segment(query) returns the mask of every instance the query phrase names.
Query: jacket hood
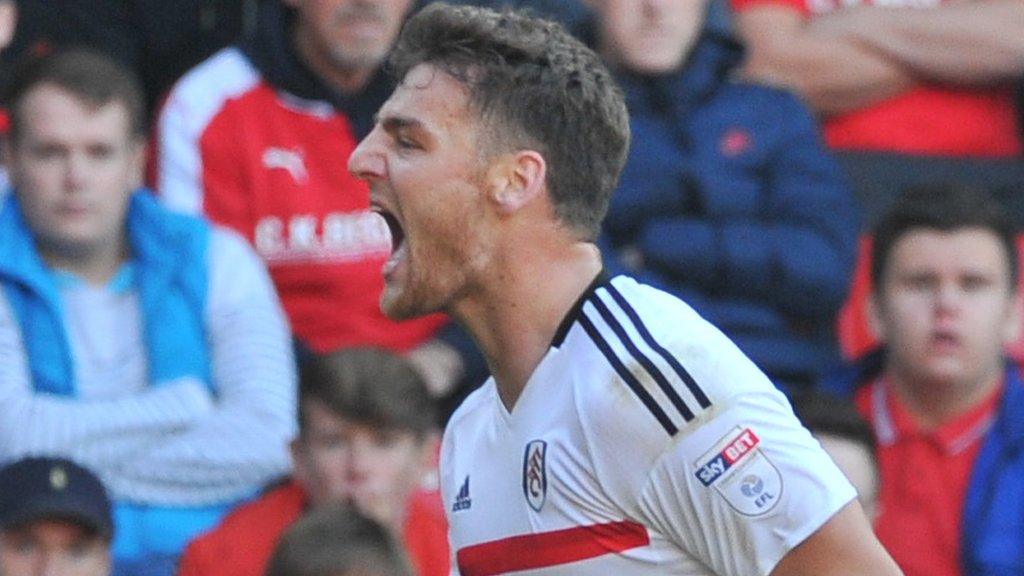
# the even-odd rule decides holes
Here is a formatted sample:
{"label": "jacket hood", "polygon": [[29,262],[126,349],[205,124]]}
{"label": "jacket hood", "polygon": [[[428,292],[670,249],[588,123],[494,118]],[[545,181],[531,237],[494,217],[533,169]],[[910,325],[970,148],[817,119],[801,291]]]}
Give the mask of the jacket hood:
{"label": "jacket hood", "polygon": [[687,62],[683,68],[702,64],[724,72],[729,72],[742,63],[746,50],[735,29],[732,13],[729,7],[728,0],[710,0],[707,5],[702,29],[689,58],[693,62]]}
{"label": "jacket hood", "polygon": [[394,80],[383,70],[378,70],[363,89],[358,94],[346,95],[335,90],[322,81],[301,59],[293,43],[291,31],[296,19],[296,11],[285,5],[282,0],[260,0],[253,33],[239,42],[239,47],[269,84],[294,96],[304,100],[327,102],[348,117],[353,126],[357,137],[361,138],[371,130],[373,116],[394,89]]}

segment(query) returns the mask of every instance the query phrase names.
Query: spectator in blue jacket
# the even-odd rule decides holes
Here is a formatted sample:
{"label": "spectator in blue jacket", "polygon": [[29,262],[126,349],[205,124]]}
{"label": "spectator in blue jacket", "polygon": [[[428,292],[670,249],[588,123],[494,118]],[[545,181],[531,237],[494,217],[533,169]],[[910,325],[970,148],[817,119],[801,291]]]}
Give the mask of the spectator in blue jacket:
{"label": "spectator in blue jacket", "polygon": [[847,294],[855,255],[858,227],[856,206],[838,168],[824,148],[811,114],[791,93],[733,78],[743,56],[742,46],[733,39],[727,8],[722,1],[592,0],[597,19],[597,46],[619,75],[631,113],[632,147],[606,220],[604,244],[606,265],[612,273],[624,269],[679,296],[719,327],[783,389],[805,388],[840,358],[834,336],[834,319]]}
{"label": "spectator in blue jacket", "polygon": [[49,56],[19,71],[9,89],[11,132],[7,156],[13,188],[0,202],[0,463],[34,455],[65,456],[93,469],[110,491],[116,528],[112,548],[116,576],[135,574],[171,575],[177,553],[191,537],[215,525],[229,509],[290,469],[287,445],[295,430],[295,373],[288,327],[265,268],[244,239],[199,219],[170,213],[139,186],[144,148],[143,94],[131,73],[108,57],[93,52],[73,51]]}
{"label": "spectator in blue jacket", "polygon": [[907,576],[997,576],[1024,573],[1024,386],[1019,365],[1004,357],[1003,346],[1014,339],[1022,321],[1015,236],[1005,214],[988,194],[950,186],[914,190],[903,196],[877,226],[872,251],[873,290],[868,311],[884,348],[825,381],[825,387],[854,397],[855,404],[874,430],[880,467],[880,512],[875,521],[875,532]]}

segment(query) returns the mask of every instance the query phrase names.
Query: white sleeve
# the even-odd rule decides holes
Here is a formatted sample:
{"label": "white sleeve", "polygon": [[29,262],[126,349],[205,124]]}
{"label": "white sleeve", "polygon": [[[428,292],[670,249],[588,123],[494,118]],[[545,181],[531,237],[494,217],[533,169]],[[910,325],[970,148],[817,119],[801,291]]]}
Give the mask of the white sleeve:
{"label": "white sleeve", "polygon": [[214,409],[187,429],[169,437],[146,455],[127,464],[120,474],[129,482],[146,484],[162,493],[181,491],[198,500],[214,500],[231,493],[240,494],[289,471],[290,462],[287,447],[296,430],[296,376],[289,328],[266,269],[252,249],[238,235],[217,227],[210,240],[210,283],[207,310],[208,337],[211,349],[212,378],[216,392]]}
{"label": "white sleeve", "polygon": [[640,509],[649,524],[708,565],[716,574],[744,576],[769,574],[786,553],[818,529],[856,496],[855,490],[808,431],[801,426],[782,394],[774,390],[742,392],[720,407],[712,417],[694,429],[685,431],[655,464],[640,498]]}
{"label": "white sleeve", "polygon": [[205,183],[207,167],[203,156],[202,141],[204,134],[228,101],[245,93],[260,82],[262,78],[238,47],[228,47],[218,52],[185,74],[170,92],[156,122],[154,143],[156,176],[155,188],[161,201],[169,208],[191,214],[198,214],[204,212],[204,197],[207,192]]}
{"label": "white sleeve", "polygon": [[102,473],[147,449],[155,442],[186,427],[211,410],[212,400],[204,384],[194,378],[183,378],[129,397],[114,400],[90,401],[36,392],[33,387],[21,332],[5,297],[0,290],[0,463],[30,455],[59,455],[72,458]]}
{"label": "white sleeve", "polygon": [[188,99],[180,97],[175,89],[170,95],[158,117],[153,141],[156,172],[155,188],[161,201],[171,209],[191,214],[201,213],[203,198],[202,161],[199,140],[204,126],[198,123],[194,116],[199,112],[190,109]]}

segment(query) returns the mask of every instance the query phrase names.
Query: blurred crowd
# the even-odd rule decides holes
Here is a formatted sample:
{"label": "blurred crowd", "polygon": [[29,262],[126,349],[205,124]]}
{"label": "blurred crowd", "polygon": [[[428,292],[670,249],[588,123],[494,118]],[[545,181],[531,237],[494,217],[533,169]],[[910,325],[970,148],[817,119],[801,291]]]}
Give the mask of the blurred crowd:
{"label": "blurred crowd", "polygon": [[[436,475],[438,434],[457,403],[488,376],[472,341],[442,314],[395,323],[381,314],[382,269],[401,242],[369,208],[368,189],[344,167],[394,85],[385,62],[404,20],[427,0],[0,0],[3,177],[0,222],[0,574],[243,576],[305,574],[448,575],[450,558]],[[631,117],[632,146],[599,241],[607,272],[628,274],[678,296],[724,332],[791,398],[796,413],[854,482],[880,539],[908,576],[1024,574],[1024,390],[1017,361],[1024,352],[1018,258],[1024,226],[1024,4],[1019,0],[462,0],[480,6],[521,8],[562,23],[603,57],[625,93]]]}

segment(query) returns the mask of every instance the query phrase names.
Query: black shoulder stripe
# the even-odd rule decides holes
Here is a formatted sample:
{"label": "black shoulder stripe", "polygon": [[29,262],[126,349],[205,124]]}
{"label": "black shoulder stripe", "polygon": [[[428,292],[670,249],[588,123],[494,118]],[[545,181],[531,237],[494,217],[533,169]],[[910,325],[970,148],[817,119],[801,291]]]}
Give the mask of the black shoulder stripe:
{"label": "black shoulder stripe", "polygon": [[630,319],[637,331],[650,348],[658,353],[672,367],[702,408],[708,408],[711,404],[710,400],[691,375],[671,353],[657,342],[643,323],[636,311],[613,285],[609,283],[605,287],[616,302]]}
{"label": "black shoulder stripe", "polygon": [[561,347],[569,331],[576,321],[578,317],[582,315],[582,308],[587,299],[597,290],[597,288],[610,282],[610,278],[604,269],[602,269],[580,296],[563,319],[558,327],[552,340],[551,347],[557,348]]}
{"label": "black shoulder stripe", "polygon": [[619,359],[589,318],[585,314],[581,314],[578,321],[601,352],[619,375],[638,398],[649,410],[670,436],[674,436],[679,430],[649,393]]}
{"label": "black shoulder stripe", "polygon": [[683,417],[686,423],[694,419],[694,414],[684,402],[674,387],[667,379],[661,371],[636,345],[627,333],[625,329],[600,298],[594,295],[590,300],[605,321],[629,352],[645,369],[654,379],[660,388]]}

